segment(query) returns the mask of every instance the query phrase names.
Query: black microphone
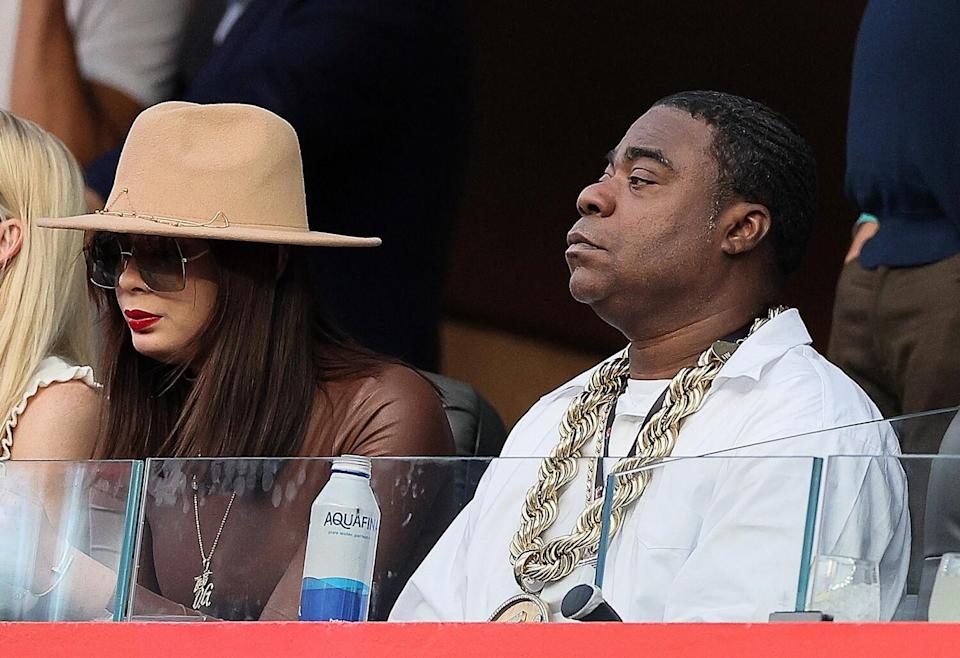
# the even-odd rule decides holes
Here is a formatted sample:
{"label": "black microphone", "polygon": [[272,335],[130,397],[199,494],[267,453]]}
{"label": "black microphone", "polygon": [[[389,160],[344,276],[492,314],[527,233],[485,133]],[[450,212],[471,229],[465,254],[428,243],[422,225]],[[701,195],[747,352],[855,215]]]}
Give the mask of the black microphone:
{"label": "black microphone", "polygon": [[588,622],[619,622],[623,621],[616,611],[604,600],[600,588],[593,584],[581,584],[572,588],[564,597],[561,604],[561,612],[564,617],[574,620]]}

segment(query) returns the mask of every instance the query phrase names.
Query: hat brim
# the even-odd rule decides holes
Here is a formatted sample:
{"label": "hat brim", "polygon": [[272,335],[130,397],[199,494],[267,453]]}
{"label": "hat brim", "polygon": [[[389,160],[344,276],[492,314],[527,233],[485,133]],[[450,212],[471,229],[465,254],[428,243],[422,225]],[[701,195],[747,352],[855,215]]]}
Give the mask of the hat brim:
{"label": "hat brim", "polygon": [[289,245],[328,247],[375,247],[381,244],[381,239],[376,237],[360,237],[299,229],[252,225],[230,225],[225,227],[207,226],[189,226],[173,223],[169,224],[130,216],[120,217],[103,214],[88,214],[70,217],[38,219],[35,223],[39,227],[151,235],[216,240],[252,242]]}

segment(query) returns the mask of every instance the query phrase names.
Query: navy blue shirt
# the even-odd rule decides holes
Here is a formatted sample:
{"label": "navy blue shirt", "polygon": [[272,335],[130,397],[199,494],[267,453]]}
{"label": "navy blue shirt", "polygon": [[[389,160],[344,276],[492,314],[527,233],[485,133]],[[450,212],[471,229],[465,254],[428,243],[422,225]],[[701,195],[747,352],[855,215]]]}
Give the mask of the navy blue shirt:
{"label": "navy blue shirt", "polygon": [[854,58],[848,126],[846,184],[848,193],[861,211],[878,216],[880,232],[864,246],[859,259],[864,267],[921,265],[942,260],[960,252],[960,62],[960,3],[950,0],[918,2],[914,0],[870,0],[860,26]]}

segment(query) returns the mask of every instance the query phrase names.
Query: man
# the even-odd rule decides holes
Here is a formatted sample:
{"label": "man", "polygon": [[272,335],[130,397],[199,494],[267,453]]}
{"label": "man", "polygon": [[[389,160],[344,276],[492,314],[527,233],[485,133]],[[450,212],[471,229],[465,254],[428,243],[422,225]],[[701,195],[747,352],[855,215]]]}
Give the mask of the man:
{"label": "man", "polygon": [[[450,0],[413,3],[403,0],[203,0],[190,20],[178,83],[183,86],[178,98],[199,103],[241,102],[265,107],[294,125],[301,143],[310,223],[314,230],[378,236],[384,240],[377,254],[347,259],[329,249],[315,255],[312,272],[332,317],[365,345],[431,371],[438,369],[440,308],[445,254],[452,234],[466,145],[468,57],[461,10]],[[89,167],[87,181],[103,197],[111,190],[118,152]]]}
{"label": "man", "polygon": [[[869,394],[886,418],[960,405],[960,353],[955,347],[960,331],[960,172],[960,128],[955,111],[960,98],[960,79],[954,74],[960,61],[960,4],[944,0],[919,4],[894,0],[870,0],[862,17],[853,62],[847,136],[846,191],[861,213],[838,281],[828,356]],[[903,452],[936,455],[951,415],[940,414],[905,422],[898,434]],[[920,553],[927,492],[927,470],[921,463],[906,461],[916,553]],[[914,567],[907,588],[915,592],[920,575]]]}
{"label": "man", "polygon": [[167,98],[173,84],[175,61],[190,0],[0,0],[0,106],[35,122],[57,135],[83,164],[120,143],[136,115],[146,107]]}
{"label": "man", "polygon": [[[680,460],[655,469],[647,484],[624,475],[623,486],[639,489],[617,512],[623,520],[608,549],[604,594],[624,619],[642,621],[687,620],[730,621],[765,620],[771,612],[794,608],[812,461],[785,456],[840,453],[873,454],[897,451],[895,436],[875,425],[803,437],[797,435],[878,418],[876,408],[857,386],[810,347],[811,340],[796,311],[777,308],[785,277],[796,268],[811,230],[815,200],[815,165],[809,147],[784,119],[759,103],[719,92],[685,92],[660,100],[633,124],[608,157],[609,164],[598,181],[584,189],[578,200],[579,219],[567,235],[571,294],[624,334],[630,348],[543,397],[515,426],[501,457],[486,473],[475,496],[414,575],[392,612],[392,619],[484,620],[557,619],[560,601],[573,584],[593,580],[599,514],[583,514],[585,489],[595,512],[603,478],[589,479],[590,463],[570,466],[578,455],[640,456],[619,465],[655,463],[660,459],[726,451],[737,458]],[[869,468],[850,464],[830,498],[832,521],[820,529],[820,551],[866,558],[879,564],[883,617],[891,618],[902,591],[909,533],[902,473],[895,464]],[[748,447],[790,435],[796,438]]]}
{"label": "man", "polygon": [[[960,80],[955,71],[960,62],[960,4],[944,1],[919,4],[894,0],[872,0],[867,6],[860,26],[853,64],[847,138],[846,190],[862,212],[838,287],[829,350],[830,357],[862,386],[887,417],[960,405],[960,353],[955,347],[960,330],[960,143],[956,108],[960,100]],[[901,437],[904,452],[936,454],[946,426],[945,418]]]}

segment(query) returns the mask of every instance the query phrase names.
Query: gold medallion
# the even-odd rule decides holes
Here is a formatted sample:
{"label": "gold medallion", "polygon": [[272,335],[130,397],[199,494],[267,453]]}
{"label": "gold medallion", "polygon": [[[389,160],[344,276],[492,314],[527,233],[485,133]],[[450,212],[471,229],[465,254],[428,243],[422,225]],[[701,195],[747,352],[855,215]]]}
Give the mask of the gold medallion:
{"label": "gold medallion", "polygon": [[548,622],[550,615],[548,605],[535,594],[523,593],[510,598],[498,607],[487,621],[492,622],[515,623],[539,623]]}

